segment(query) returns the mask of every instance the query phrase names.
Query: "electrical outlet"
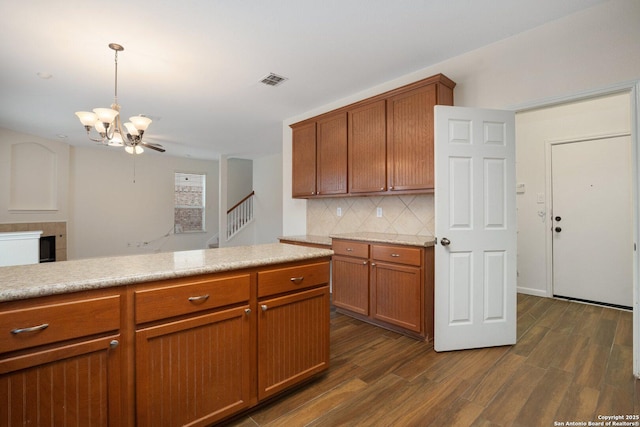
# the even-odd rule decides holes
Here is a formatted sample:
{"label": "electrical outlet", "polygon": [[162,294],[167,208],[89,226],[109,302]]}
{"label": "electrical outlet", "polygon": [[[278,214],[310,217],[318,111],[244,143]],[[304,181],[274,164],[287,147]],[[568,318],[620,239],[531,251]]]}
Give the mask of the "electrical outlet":
{"label": "electrical outlet", "polygon": [[342,215],[342,211],[341,207],[337,207],[337,211],[336,213],[338,217],[341,217]]}
{"label": "electrical outlet", "polygon": [[382,207],[377,207],[376,210],[376,216],[379,218],[381,218],[383,215]]}

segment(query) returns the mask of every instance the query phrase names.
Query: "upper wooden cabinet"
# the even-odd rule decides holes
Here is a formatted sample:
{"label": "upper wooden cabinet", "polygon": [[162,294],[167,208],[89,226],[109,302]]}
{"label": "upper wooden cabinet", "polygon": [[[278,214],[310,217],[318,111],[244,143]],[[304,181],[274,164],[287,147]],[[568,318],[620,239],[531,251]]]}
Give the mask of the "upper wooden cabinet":
{"label": "upper wooden cabinet", "polygon": [[307,197],[315,195],[316,191],[316,122],[311,122],[292,129],[292,168],[293,172],[292,181],[292,193],[293,197]]}
{"label": "upper wooden cabinet", "polygon": [[434,131],[434,107],[437,103],[437,90],[434,84],[405,92],[389,98],[387,102],[387,148],[388,188],[393,191],[433,189]]}
{"label": "upper wooden cabinet", "polygon": [[[434,132],[433,118],[435,105],[453,105],[453,89],[456,84],[442,73],[292,125],[293,135],[292,197],[303,198],[343,195],[412,193],[432,192],[434,187],[433,172]],[[315,150],[310,141],[315,138]]]}
{"label": "upper wooden cabinet", "polygon": [[382,191],[386,190],[386,100],[378,100],[353,109],[348,112],[348,161],[349,193],[364,193]]}
{"label": "upper wooden cabinet", "polygon": [[293,127],[292,149],[293,159],[292,193],[294,197],[311,197],[319,195],[347,194],[347,124],[346,111],[337,114],[326,116],[316,121]]}
{"label": "upper wooden cabinet", "polygon": [[347,194],[347,120],[346,113],[342,112],[331,116],[325,117],[317,121],[317,126],[316,149],[317,154],[316,169],[316,195],[326,195]]}

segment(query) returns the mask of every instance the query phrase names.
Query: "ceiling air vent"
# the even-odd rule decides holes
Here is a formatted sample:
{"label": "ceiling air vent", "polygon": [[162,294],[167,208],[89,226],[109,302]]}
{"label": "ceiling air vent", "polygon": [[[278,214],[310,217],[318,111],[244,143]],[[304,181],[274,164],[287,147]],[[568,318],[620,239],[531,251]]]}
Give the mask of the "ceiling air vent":
{"label": "ceiling air vent", "polygon": [[277,75],[273,73],[271,73],[261,79],[260,82],[266,85],[271,86],[276,86],[280,85],[287,80],[287,78],[282,76]]}

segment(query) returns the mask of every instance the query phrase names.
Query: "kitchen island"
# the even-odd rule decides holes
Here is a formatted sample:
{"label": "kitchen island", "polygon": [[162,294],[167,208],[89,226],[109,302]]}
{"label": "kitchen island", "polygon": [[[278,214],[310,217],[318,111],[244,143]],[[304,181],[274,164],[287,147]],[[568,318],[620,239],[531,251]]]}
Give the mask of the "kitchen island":
{"label": "kitchen island", "polygon": [[45,419],[58,426],[79,420],[78,425],[209,425],[249,408],[328,369],[329,349],[329,263],[332,250],[280,244],[77,260],[44,264],[0,268],[0,409],[0,416],[16,426]]}

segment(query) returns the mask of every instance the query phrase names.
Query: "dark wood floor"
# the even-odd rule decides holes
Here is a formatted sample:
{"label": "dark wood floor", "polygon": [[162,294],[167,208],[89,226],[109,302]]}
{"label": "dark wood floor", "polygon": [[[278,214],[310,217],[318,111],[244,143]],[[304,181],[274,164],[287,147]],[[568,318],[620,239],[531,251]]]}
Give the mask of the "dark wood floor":
{"label": "dark wood floor", "polygon": [[235,427],[272,426],[553,426],[554,422],[583,421],[598,421],[598,415],[640,415],[640,383],[632,376],[632,312],[519,294],[518,299],[518,343],[513,346],[443,353],[436,353],[430,346],[335,313],[331,320],[331,369],[323,377],[231,423]]}

